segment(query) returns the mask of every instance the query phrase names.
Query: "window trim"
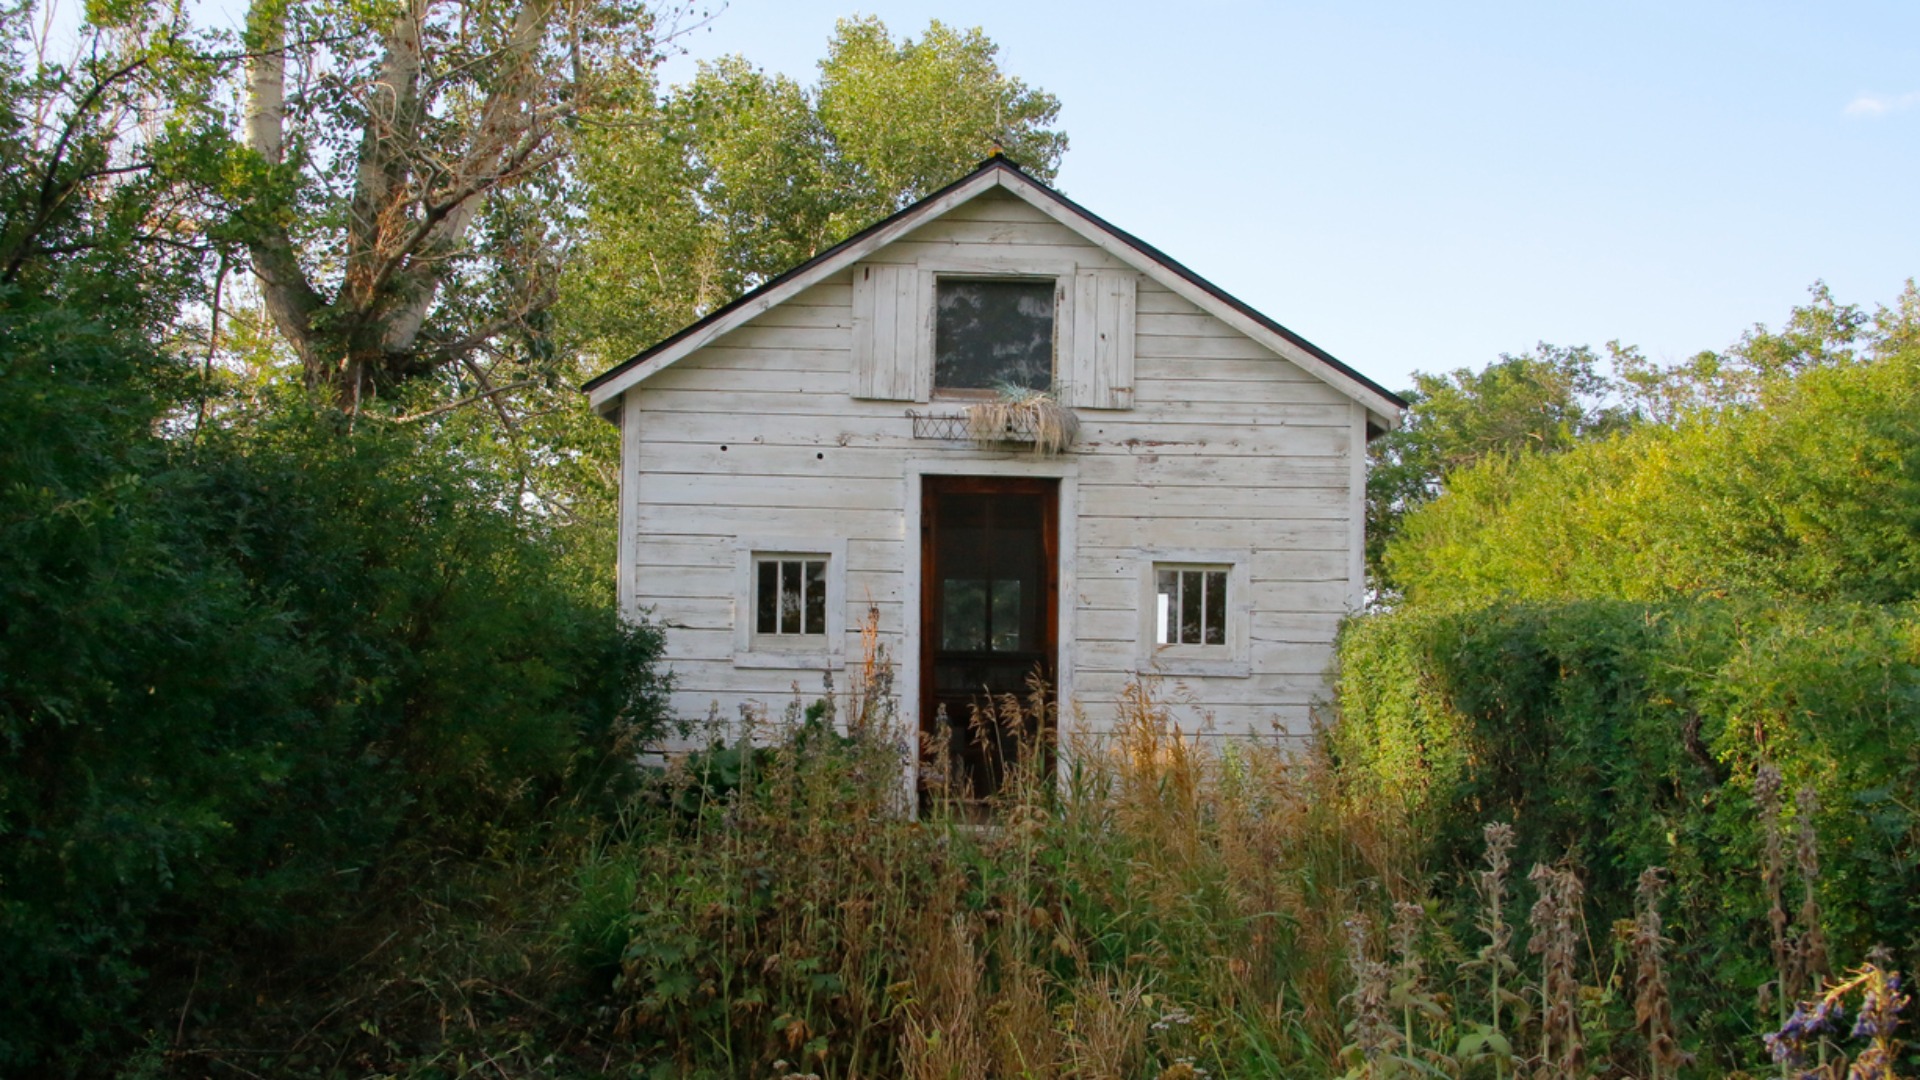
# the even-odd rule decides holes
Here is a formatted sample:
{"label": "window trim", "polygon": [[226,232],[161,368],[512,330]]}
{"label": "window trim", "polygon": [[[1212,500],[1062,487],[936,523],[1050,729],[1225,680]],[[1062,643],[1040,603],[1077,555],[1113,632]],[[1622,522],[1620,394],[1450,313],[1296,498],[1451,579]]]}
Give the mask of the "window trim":
{"label": "window trim", "polygon": [[[844,538],[777,537],[773,538],[740,538],[734,542],[736,569],[733,628],[733,665],[737,668],[800,669],[839,669],[844,667],[846,624],[845,585],[847,542]],[[755,631],[756,567],[763,561],[826,560],[825,634],[812,635],[759,634]]]}
{"label": "window trim", "polygon": [[[1144,549],[1139,555],[1138,656],[1142,674],[1250,677],[1252,595],[1250,577],[1251,551],[1246,549]],[[1224,569],[1227,573],[1225,643],[1216,645],[1162,645],[1157,642],[1157,576],[1160,569]]]}

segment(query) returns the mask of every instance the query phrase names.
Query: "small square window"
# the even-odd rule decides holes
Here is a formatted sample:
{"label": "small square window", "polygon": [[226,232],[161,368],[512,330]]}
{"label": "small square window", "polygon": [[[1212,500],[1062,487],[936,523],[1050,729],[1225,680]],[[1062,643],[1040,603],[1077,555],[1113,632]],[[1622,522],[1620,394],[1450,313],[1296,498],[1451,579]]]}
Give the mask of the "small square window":
{"label": "small square window", "polygon": [[742,668],[838,668],[844,663],[846,540],[838,538],[786,537],[735,539],[736,569],[733,615],[733,665]]}
{"label": "small square window", "polygon": [[755,634],[764,637],[795,637],[826,634],[827,564],[826,559],[773,556],[755,558]]}
{"label": "small square window", "polygon": [[937,288],[934,381],[935,389],[988,391],[1010,388],[1045,391],[1053,386],[1055,323],[1055,283],[1049,280],[940,279]]}
{"label": "small square window", "polygon": [[1226,549],[1142,551],[1139,566],[1141,597],[1138,645],[1142,670],[1167,675],[1245,677],[1251,674],[1251,552]]}
{"label": "small square window", "polygon": [[1156,567],[1156,644],[1218,646],[1226,645],[1226,624],[1228,605],[1228,567]]}

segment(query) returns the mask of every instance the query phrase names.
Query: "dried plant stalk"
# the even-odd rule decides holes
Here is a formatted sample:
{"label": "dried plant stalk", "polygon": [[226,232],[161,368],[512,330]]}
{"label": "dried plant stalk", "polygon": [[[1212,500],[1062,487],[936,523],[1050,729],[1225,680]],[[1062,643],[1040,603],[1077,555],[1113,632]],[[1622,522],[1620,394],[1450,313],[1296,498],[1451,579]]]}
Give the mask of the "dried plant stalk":
{"label": "dried plant stalk", "polygon": [[1762,879],[1769,904],[1767,915],[1772,953],[1777,979],[1775,986],[1780,1019],[1784,1023],[1790,1003],[1798,1000],[1802,990],[1793,970],[1788,935],[1789,918],[1784,905],[1785,860],[1780,821],[1782,778],[1778,768],[1769,762],[1762,762],[1755,772],[1754,791],[1764,828]]}
{"label": "dried plant stalk", "polygon": [[1577,927],[1584,891],[1578,877],[1571,869],[1536,865],[1529,876],[1541,893],[1529,916],[1533,931],[1528,951],[1542,955],[1542,1005],[1540,1067],[1560,1076],[1580,1076],[1586,1073],[1585,1050],[1578,1009],[1580,989],[1577,966],[1580,937]]}
{"label": "dried plant stalk", "polygon": [[1511,1058],[1509,1043],[1501,1027],[1503,995],[1512,991],[1503,988],[1503,978],[1517,975],[1517,968],[1511,957],[1512,928],[1505,920],[1506,886],[1511,867],[1510,853],[1516,842],[1514,829],[1509,823],[1489,823],[1484,828],[1486,870],[1477,873],[1476,886],[1482,900],[1484,915],[1478,925],[1489,941],[1479,952],[1478,961],[1486,967],[1490,983],[1491,1020],[1481,1041],[1492,1060],[1496,1080],[1504,1080],[1506,1062]]}
{"label": "dried plant stalk", "polygon": [[1368,956],[1369,924],[1364,916],[1356,914],[1344,922],[1348,940],[1347,959],[1354,987],[1348,998],[1353,1018],[1346,1027],[1349,1042],[1342,1055],[1355,1072],[1368,1067],[1388,1051],[1395,1037],[1387,1006],[1391,988],[1391,974],[1387,965]]}
{"label": "dried plant stalk", "polygon": [[1663,867],[1648,867],[1639,877],[1636,890],[1637,906],[1632,945],[1636,966],[1634,981],[1634,1006],[1636,1023],[1647,1045],[1651,1080],[1674,1076],[1692,1058],[1679,1048],[1672,1016],[1670,992],[1664,967],[1664,949],[1671,942],[1663,936],[1663,925],[1658,906],[1666,885]]}
{"label": "dried plant stalk", "polygon": [[1818,795],[1810,785],[1799,790],[1796,800],[1797,825],[1796,864],[1804,889],[1802,904],[1798,913],[1799,931],[1795,940],[1795,964],[1801,985],[1811,988],[1819,986],[1830,972],[1826,945],[1816,890],[1820,874],[1815,818],[1818,812]]}

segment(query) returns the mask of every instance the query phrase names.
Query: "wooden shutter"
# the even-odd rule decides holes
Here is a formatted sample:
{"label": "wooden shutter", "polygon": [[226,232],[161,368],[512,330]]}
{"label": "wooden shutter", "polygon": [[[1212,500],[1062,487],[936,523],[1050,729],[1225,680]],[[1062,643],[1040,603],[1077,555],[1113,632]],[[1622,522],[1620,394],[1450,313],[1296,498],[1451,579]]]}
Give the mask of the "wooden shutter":
{"label": "wooden shutter", "polygon": [[881,264],[862,264],[854,268],[852,302],[853,324],[852,355],[854,378],[852,394],[855,398],[900,401],[925,401],[931,379],[928,341],[931,336],[932,298],[924,287],[923,276],[916,267]]}
{"label": "wooden shutter", "polygon": [[1132,271],[1084,270],[1076,274],[1073,319],[1072,347],[1067,390],[1071,405],[1097,409],[1128,409],[1132,407],[1135,359],[1135,319],[1137,274]]}

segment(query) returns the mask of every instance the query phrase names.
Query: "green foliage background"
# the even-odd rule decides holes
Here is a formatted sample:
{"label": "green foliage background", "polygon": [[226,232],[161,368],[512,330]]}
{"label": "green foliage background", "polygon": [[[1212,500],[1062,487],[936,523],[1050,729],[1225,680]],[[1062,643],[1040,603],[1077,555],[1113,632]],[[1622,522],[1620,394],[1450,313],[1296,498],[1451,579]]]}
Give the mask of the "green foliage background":
{"label": "green foliage background", "polygon": [[1819,899],[1837,958],[1854,963],[1875,943],[1893,947],[1905,967],[1920,953],[1920,651],[1920,420],[1920,296],[1910,284],[1899,305],[1871,317],[1833,301],[1822,286],[1777,334],[1755,328],[1725,358],[1707,354],[1680,368],[1657,373],[1616,349],[1615,423],[1582,433],[1478,448],[1459,436],[1553,409],[1508,407],[1495,368],[1526,375],[1512,357],[1482,376],[1436,384],[1437,417],[1421,417],[1410,444],[1458,455],[1425,500],[1402,499],[1398,529],[1384,545],[1384,577],[1402,602],[1349,624],[1339,645],[1339,723],[1328,736],[1344,777],[1360,798],[1412,822],[1441,878],[1464,882],[1478,859],[1484,822],[1511,821],[1521,839],[1517,865],[1573,858],[1588,876],[1594,911],[1627,910],[1640,870],[1659,865],[1673,871],[1677,983],[1697,990],[1675,1000],[1723,1066],[1744,1061],[1778,1016],[1755,1008],[1751,989],[1771,977],[1762,852],[1766,826],[1753,800],[1755,769],[1769,761],[1784,774],[1789,800],[1803,785],[1818,793]]}
{"label": "green foliage background", "polygon": [[1478,861],[1484,822],[1510,821],[1522,839],[1514,859],[1520,867],[1572,857],[1583,867],[1595,911],[1629,910],[1635,878],[1647,865],[1668,867],[1675,883],[1669,918],[1683,1026],[1703,1032],[1723,1061],[1744,1061],[1778,1017],[1755,1009],[1752,989],[1771,978],[1762,855],[1765,830],[1752,793],[1756,765],[1766,759],[1781,769],[1789,795],[1808,785],[1819,794],[1820,900],[1835,954],[1853,961],[1883,943],[1910,964],[1920,947],[1920,757],[1920,614],[1913,607],[1718,601],[1650,603],[1587,600],[1501,603],[1444,610],[1414,607],[1354,623],[1341,642],[1341,722],[1330,738],[1343,775],[1366,802],[1405,813],[1428,839],[1432,870],[1461,881]]}
{"label": "green foliage background", "polygon": [[142,343],[65,306],[10,293],[0,301],[0,654],[0,994],[14,1004],[0,1016],[0,1068],[10,1071],[81,1061],[134,1035],[149,971],[205,955],[268,954],[380,899],[386,877],[425,851],[475,852],[501,832],[534,828],[559,800],[605,800],[630,778],[632,745],[656,731],[664,715],[656,633],[621,624],[598,583],[565,564],[536,521],[516,512],[512,489],[427,433],[368,424],[347,439],[341,415],[291,400],[196,431],[181,404],[182,372]]}
{"label": "green foliage background", "polygon": [[1619,597],[1641,599],[1695,595],[1760,595],[1885,603],[1920,596],[1920,352],[1910,344],[1906,322],[1890,320],[1889,333],[1871,357],[1825,366],[1765,384],[1750,407],[1691,413],[1672,425],[1647,424],[1617,436],[1589,441],[1560,454],[1496,456],[1448,475],[1447,494],[1408,519],[1385,559],[1394,580],[1414,602],[1472,603],[1499,598]]}

